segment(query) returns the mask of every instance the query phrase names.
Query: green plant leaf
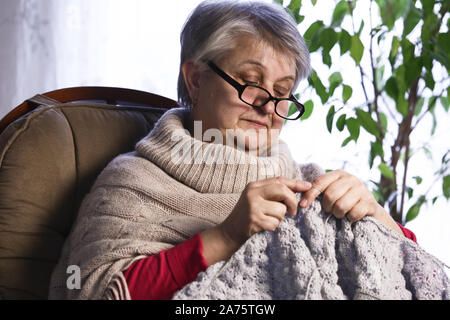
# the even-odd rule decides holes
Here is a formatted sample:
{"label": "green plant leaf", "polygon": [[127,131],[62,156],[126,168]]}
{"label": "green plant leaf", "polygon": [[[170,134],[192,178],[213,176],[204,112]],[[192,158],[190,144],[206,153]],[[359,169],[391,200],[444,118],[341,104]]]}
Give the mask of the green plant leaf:
{"label": "green plant leaf", "polygon": [[324,28],[324,23],[320,20],[311,24],[310,26],[304,34],[304,38],[306,41],[310,41],[314,35],[315,36],[319,31]]}
{"label": "green plant leaf", "polygon": [[385,86],[385,90],[386,92],[392,99],[397,100],[399,92],[398,85],[397,87],[397,82],[395,77],[392,76],[386,81]]}
{"label": "green plant leaf", "polygon": [[353,91],[351,87],[347,85],[344,84],[343,87],[342,97],[345,103],[351,98]]}
{"label": "green plant leaf", "polygon": [[[377,28],[375,28],[371,31],[375,33],[375,35],[379,32],[380,32],[377,38],[377,44],[380,45],[380,42],[385,39],[386,33],[387,35],[387,30],[383,30],[383,28],[379,27]],[[381,31],[382,30],[384,31]]]}
{"label": "green plant leaf", "polygon": [[408,64],[410,59],[414,58],[414,54],[415,48],[413,44],[406,38],[403,38],[401,41],[401,47],[402,51],[403,59],[404,64]]}
{"label": "green plant leaf", "polygon": [[[429,14],[425,15],[424,16],[423,23],[421,31],[421,39],[425,50],[433,51],[434,41],[431,39],[434,38],[434,31],[437,26],[439,22],[439,21],[438,17],[434,14],[432,10]],[[427,0],[430,2],[435,2],[433,1]]]}
{"label": "green plant leaf", "polygon": [[429,70],[428,69],[425,73],[424,78],[426,87],[431,88],[429,89],[433,91],[435,86],[435,81],[432,72]]}
{"label": "green plant leaf", "polygon": [[450,52],[450,34],[448,33],[439,33],[437,42],[439,46],[443,52]]}
{"label": "green plant leaf", "polygon": [[330,75],[329,80],[330,86],[328,94],[331,97],[333,94],[335,90],[342,82],[343,81],[342,76],[340,72],[335,72]]}
{"label": "green plant leaf", "polygon": [[380,134],[377,123],[373,119],[370,113],[366,112],[361,109],[358,108],[355,110],[362,127],[368,132],[377,137],[380,138]]}
{"label": "green plant leaf", "polygon": [[362,19],[361,22],[359,29],[356,34],[359,38],[364,27],[364,19]]}
{"label": "green plant leaf", "polygon": [[399,96],[396,102],[396,108],[398,112],[404,116],[406,116],[408,112],[408,103],[404,96]]}
{"label": "green plant leaf", "polygon": [[427,0],[420,0],[420,1],[422,5],[422,10],[424,14],[425,17],[429,15],[429,14],[433,12],[433,9],[435,1]]}
{"label": "green plant leaf", "polygon": [[346,138],[343,142],[341,146],[341,147],[345,147],[349,142],[353,140],[354,139],[350,136]]}
{"label": "green plant leaf", "polygon": [[383,112],[379,112],[380,116],[380,120],[383,130],[383,137],[386,134],[388,121],[386,116]]}
{"label": "green plant leaf", "polygon": [[307,30],[304,35],[304,38],[308,46],[308,51],[313,52],[319,49],[321,45],[321,34],[324,29],[324,25],[322,21],[319,20],[311,24],[309,28]]}
{"label": "green plant leaf", "polygon": [[337,42],[338,40],[338,35],[334,29],[330,28],[325,28],[321,33],[320,37],[321,39],[321,47],[322,45],[324,51],[328,53],[330,52],[330,51]]}
{"label": "green plant leaf", "polygon": [[414,29],[421,19],[421,12],[415,7],[414,3],[411,3],[411,5],[407,15],[404,21],[403,37],[404,37],[411,33],[413,29]]}
{"label": "green plant leaf", "polygon": [[327,128],[330,133],[332,132],[332,126],[335,113],[335,106],[333,105],[334,106],[330,107],[329,111],[326,117]]}
{"label": "green plant leaf", "polygon": [[395,77],[397,84],[399,95],[404,95],[408,89],[405,83],[405,64],[401,64],[393,73],[394,78]]}
{"label": "green plant leaf", "polygon": [[423,66],[425,67],[427,71],[431,72],[433,65],[433,55],[429,54],[424,54],[426,55],[422,55],[423,62]]}
{"label": "green plant leaf", "polygon": [[419,184],[417,185],[421,184],[423,179],[421,178],[423,177],[418,176],[414,176],[413,179],[415,179],[417,184]]}
{"label": "green plant leaf", "polygon": [[405,70],[405,83],[408,88],[414,81],[415,81],[419,78],[421,73],[422,67],[422,58],[420,57],[415,57],[408,60],[408,66]]}
{"label": "green plant leaf", "polygon": [[342,132],[345,126],[346,116],[345,114],[342,114],[338,119],[336,123],[336,126],[339,131]]}
{"label": "green plant leaf", "polygon": [[435,133],[437,125],[437,121],[436,117],[435,110],[436,103],[434,103],[430,108],[430,112],[432,116],[432,124],[431,135],[433,136]]}
{"label": "green plant leaf", "polygon": [[326,103],[329,97],[327,93],[326,89],[315,71],[312,71],[308,79],[309,84],[314,87],[314,88],[321,99],[321,101],[324,105]]}
{"label": "green plant leaf", "polygon": [[441,96],[439,99],[441,104],[446,112],[448,112],[449,108],[449,99],[446,97]]}
{"label": "green plant leaf", "polygon": [[392,66],[394,66],[400,46],[400,42],[398,38],[395,36],[394,35],[392,41],[391,46],[391,50],[389,56],[389,60]]}
{"label": "green plant leaf", "polygon": [[298,109],[294,103],[291,103],[287,114],[288,117],[297,112],[298,112]]}
{"label": "green plant leaf", "polygon": [[346,123],[345,123],[349,131],[350,135],[350,136],[355,142],[358,140],[360,132],[360,125],[359,121],[355,118],[348,118],[350,119],[346,119]]}
{"label": "green plant leaf", "polygon": [[407,187],[408,199],[411,199],[412,195],[413,197],[414,189],[410,187]]}
{"label": "green plant leaf", "polygon": [[423,149],[426,156],[429,160],[433,160],[433,155],[429,149],[427,147],[423,146]]}
{"label": "green plant leaf", "polygon": [[389,30],[392,30],[394,26],[396,20],[404,15],[409,6],[410,0],[397,0],[393,1],[389,0],[375,0],[379,7],[380,11],[380,15],[382,19],[383,24],[387,26]]}
{"label": "green plant leaf", "polygon": [[342,76],[340,72],[335,72],[330,75],[329,80],[330,84],[333,83],[338,83],[338,84],[342,83]]}
{"label": "green plant leaf", "polygon": [[383,83],[383,79],[385,67],[384,65],[381,66],[376,68],[375,77],[375,79],[377,90],[381,91],[384,85]]}
{"label": "green plant leaf", "polygon": [[423,107],[425,100],[423,97],[421,97],[417,100],[414,112],[415,116],[418,116],[420,113]]}
{"label": "green plant leaf", "polygon": [[443,193],[447,200],[448,199],[450,198],[450,175],[446,175],[443,179],[443,184],[442,189],[443,187]]}
{"label": "green plant leaf", "polygon": [[331,25],[332,27],[336,27],[340,26],[346,14],[350,13],[349,11],[349,7],[346,0],[341,0],[336,6],[333,12]]}
{"label": "green plant leaf", "polygon": [[416,204],[414,204],[408,211],[406,215],[406,222],[409,222],[416,218],[418,215],[420,210],[420,206]]}
{"label": "green plant leaf", "polygon": [[309,100],[304,103],[305,111],[301,118],[301,120],[305,120],[309,118],[313,111],[314,105],[313,101],[311,100]]}
{"label": "green plant leaf", "polygon": [[297,23],[298,24],[299,24],[304,20],[304,16],[300,15],[300,11],[302,3],[302,1],[300,0],[291,0],[287,8],[292,14]]}
{"label": "green plant leaf", "polygon": [[381,163],[378,167],[378,168],[383,176],[387,178],[392,180],[394,179],[394,175],[393,170],[389,166],[384,163]]}
{"label": "green plant leaf", "polygon": [[381,202],[380,201],[381,196],[380,198],[380,192],[377,190],[372,190],[372,192],[371,190],[372,194],[377,202]]}
{"label": "green plant leaf", "polygon": [[373,163],[376,157],[379,156],[383,158],[384,157],[384,153],[383,148],[381,144],[377,142],[371,142],[371,148],[369,156],[369,167],[371,168],[373,167]]}
{"label": "green plant leaf", "polygon": [[364,51],[364,46],[363,44],[357,35],[353,35],[351,39],[352,40],[351,43],[350,54],[351,56],[354,60],[357,66],[358,65],[359,65],[363,55]]}
{"label": "green plant leaf", "polygon": [[416,202],[408,211],[406,215],[405,221],[407,222],[411,221],[417,217],[420,211],[421,206],[426,202],[426,198],[422,194]]}
{"label": "green plant leaf", "polygon": [[322,54],[322,62],[329,67],[331,67],[332,61],[330,53],[327,51],[323,51]]}
{"label": "green plant leaf", "polygon": [[385,201],[382,189],[380,185],[380,184],[375,181],[371,180],[368,180],[376,186],[376,188],[373,188],[372,193],[375,197],[377,201],[378,202],[380,203],[385,202]]}
{"label": "green plant leaf", "polygon": [[350,50],[352,42],[352,39],[350,35],[346,30],[342,29],[340,33],[339,34],[339,40],[340,52],[341,56],[345,53]]}

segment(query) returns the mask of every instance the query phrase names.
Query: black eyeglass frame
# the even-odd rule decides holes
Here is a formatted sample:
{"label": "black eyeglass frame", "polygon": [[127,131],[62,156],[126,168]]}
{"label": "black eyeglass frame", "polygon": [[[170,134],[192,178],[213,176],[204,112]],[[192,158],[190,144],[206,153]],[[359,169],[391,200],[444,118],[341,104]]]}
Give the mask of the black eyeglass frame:
{"label": "black eyeglass frame", "polygon": [[[274,101],[274,105],[275,113],[282,118],[288,120],[296,120],[300,118],[305,112],[305,106],[301,103],[291,94],[289,98],[279,98],[273,97],[269,91],[262,87],[250,84],[246,84],[242,85],[222,70],[214,63],[209,60],[205,63],[217,74],[236,89],[238,92],[239,99],[248,105],[253,106],[251,107],[259,108],[271,101]],[[248,87],[254,87],[263,90],[270,96],[263,104],[259,105],[254,105],[243,100],[242,95],[244,91]],[[299,112],[296,118],[288,118],[279,114],[277,111],[277,104],[281,101],[289,101],[295,104]]]}

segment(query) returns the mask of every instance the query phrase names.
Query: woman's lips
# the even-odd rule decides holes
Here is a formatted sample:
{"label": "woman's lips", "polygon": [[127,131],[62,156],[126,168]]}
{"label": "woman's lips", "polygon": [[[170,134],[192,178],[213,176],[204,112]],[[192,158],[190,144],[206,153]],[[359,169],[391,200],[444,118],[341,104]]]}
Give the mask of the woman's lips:
{"label": "woman's lips", "polygon": [[249,120],[244,120],[246,121],[252,126],[256,128],[267,128],[267,125],[265,123],[257,121]]}

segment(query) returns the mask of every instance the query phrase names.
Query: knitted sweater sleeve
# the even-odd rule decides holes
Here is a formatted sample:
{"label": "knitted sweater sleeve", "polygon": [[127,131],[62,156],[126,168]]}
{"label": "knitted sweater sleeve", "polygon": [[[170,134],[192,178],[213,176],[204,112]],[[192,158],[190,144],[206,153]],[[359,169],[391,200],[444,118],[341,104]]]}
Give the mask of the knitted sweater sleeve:
{"label": "knitted sweater sleeve", "polygon": [[208,266],[203,256],[203,246],[199,232],[187,241],[183,242],[172,248],[146,258],[135,261],[124,273],[131,299],[136,300],[162,300],[171,299],[174,293],[189,283],[195,280],[199,273],[206,270]]}
{"label": "knitted sweater sleeve", "polygon": [[401,229],[405,237],[409,239],[415,241],[413,242],[417,242],[417,240],[415,234],[410,230],[404,227],[399,223],[397,221],[397,223]]}

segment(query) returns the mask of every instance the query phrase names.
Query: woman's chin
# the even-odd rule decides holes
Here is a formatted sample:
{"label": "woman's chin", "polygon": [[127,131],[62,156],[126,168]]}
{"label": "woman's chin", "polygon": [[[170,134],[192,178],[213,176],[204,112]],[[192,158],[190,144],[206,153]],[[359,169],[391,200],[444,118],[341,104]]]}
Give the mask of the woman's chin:
{"label": "woman's chin", "polygon": [[266,152],[268,148],[268,144],[267,139],[264,138],[266,137],[258,136],[247,135],[243,137],[241,141],[237,141],[242,143],[238,143],[238,149],[242,150],[249,154],[258,156],[262,156],[266,155]]}
{"label": "woman's chin", "polygon": [[267,156],[267,152],[272,144],[271,142],[275,141],[278,137],[277,133],[272,132],[273,130],[268,131],[265,129],[256,130],[252,129],[243,129],[240,128],[232,130],[226,130],[226,144],[232,146],[237,149],[244,151],[249,154],[260,156]]}

